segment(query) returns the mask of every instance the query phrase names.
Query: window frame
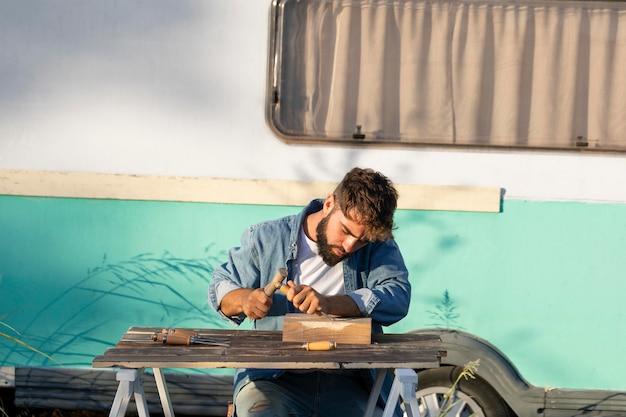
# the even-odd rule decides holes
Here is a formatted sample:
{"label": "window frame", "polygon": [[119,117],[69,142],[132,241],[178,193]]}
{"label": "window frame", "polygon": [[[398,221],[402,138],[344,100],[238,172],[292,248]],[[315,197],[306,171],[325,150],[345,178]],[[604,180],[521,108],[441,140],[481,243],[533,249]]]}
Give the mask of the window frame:
{"label": "window frame", "polygon": [[[355,124],[352,132],[345,131],[340,135],[334,135],[328,136],[315,131],[311,132],[290,129],[283,124],[281,118],[280,105],[282,90],[280,86],[282,79],[281,71],[284,58],[283,41],[286,23],[283,11],[284,5],[294,0],[273,0],[270,13],[270,22],[266,111],[267,122],[274,134],[286,143],[295,144],[310,144],[326,146],[330,145],[349,146],[373,146],[389,148],[437,148],[472,149],[542,150],[553,151],[626,153],[626,137],[619,139],[623,142],[616,146],[595,146],[582,136],[573,137],[568,145],[530,145],[521,143],[513,144],[498,144],[481,142],[473,143],[457,143],[452,140],[445,142],[438,140],[404,140],[400,137],[376,138],[362,131],[360,125]],[[567,3],[575,3],[586,4],[599,2],[591,0],[574,0]],[[566,3],[560,0],[550,0],[536,3],[549,4]],[[521,0],[510,4],[522,3],[531,1]],[[620,0],[611,2],[625,4],[626,2]],[[513,138],[512,141],[519,141],[519,138]],[[299,0],[303,2],[317,0]],[[461,4],[465,0],[458,0]]]}

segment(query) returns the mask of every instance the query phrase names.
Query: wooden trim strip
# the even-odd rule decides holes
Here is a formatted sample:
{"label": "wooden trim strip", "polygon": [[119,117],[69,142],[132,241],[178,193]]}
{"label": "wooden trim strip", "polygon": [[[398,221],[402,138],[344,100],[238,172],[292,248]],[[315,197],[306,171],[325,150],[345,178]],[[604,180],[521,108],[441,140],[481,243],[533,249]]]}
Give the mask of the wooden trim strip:
{"label": "wooden trim strip", "polygon": [[[324,197],[334,189],[335,183],[312,181],[304,181],[186,177],[142,176],[114,174],[54,172],[50,171],[0,170],[0,194],[4,195],[133,200],[195,202],[299,206],[306,205],[313,197]],[[483,212],[499,212],[501,205],[501,189],[497,187],[452,186],[438,185],[396,184],[400,197],[398,204],[398,209],[464,211]]]}

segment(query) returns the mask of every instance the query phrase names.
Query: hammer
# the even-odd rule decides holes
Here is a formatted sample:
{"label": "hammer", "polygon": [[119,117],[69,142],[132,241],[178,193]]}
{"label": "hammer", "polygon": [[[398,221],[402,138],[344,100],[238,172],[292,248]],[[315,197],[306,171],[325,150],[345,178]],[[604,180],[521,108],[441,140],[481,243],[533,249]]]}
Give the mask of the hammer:
{"label": "hammer", "polygon": [[270,283],[267,284],[264,288],[264,292],[266,296],[270,297],[274,294],[277,289],[281,288],[283,280],[287,277],[288,273],[287,268],[279,268],[277,272]]}
{"label": "hammer", "polygon": [[[276,274],[273,278],[271,282],[264,287],[264,292],[269,298],[274,294],[276,290],[279,290],[285,294],[289,291],[289,286],[282,284],[283,280],[287,277],[288,273],[287,269],[283,268],[279,268],[278,272]],[[320,310],[315,313],[319,316],[323,316],[334,322],[334,318],[321,310]]]}

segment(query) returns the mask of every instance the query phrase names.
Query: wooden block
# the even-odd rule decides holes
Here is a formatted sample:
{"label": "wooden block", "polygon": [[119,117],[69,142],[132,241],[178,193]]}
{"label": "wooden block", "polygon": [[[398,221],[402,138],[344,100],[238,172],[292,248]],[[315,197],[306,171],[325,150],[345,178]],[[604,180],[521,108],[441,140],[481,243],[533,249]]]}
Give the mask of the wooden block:
{"label": "wooden block", "polygon": [[371,318],[338,318],[331,320],[325,317],[309,315],[305,314],[293,313],[285,315],[283,326],[283,342],[299,342],[334,341],[339,344],[343,343],[348,344],[371,344]]}

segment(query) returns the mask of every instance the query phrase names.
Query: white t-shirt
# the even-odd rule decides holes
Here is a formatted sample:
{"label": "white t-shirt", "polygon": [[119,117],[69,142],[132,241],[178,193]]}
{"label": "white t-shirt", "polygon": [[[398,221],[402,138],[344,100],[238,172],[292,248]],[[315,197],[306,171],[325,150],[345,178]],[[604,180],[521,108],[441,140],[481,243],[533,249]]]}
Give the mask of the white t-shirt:
{"label": "white t-shirt", "polygon": [[296,276],[294,280],[296,284],[308,285],[314,289],[319,293],[325,295],[332,295],[345,294],[344,278],[343,273],[343,261],[332,267],[326,264],[318,253],[317,244],[307,237],[301,226],[298,241],[298,254],[297,259]]}

